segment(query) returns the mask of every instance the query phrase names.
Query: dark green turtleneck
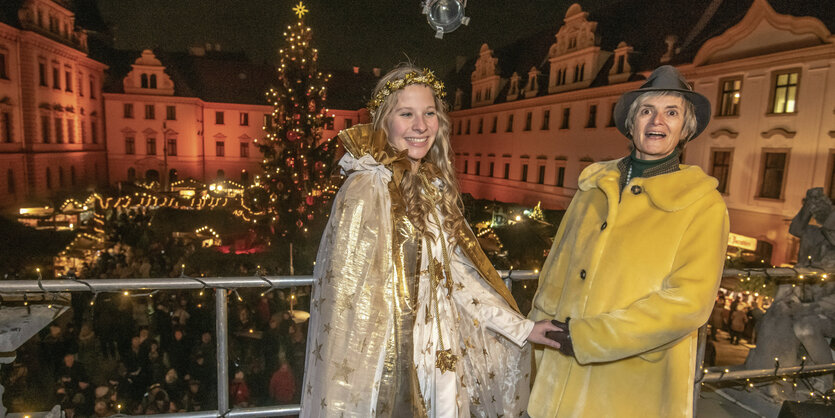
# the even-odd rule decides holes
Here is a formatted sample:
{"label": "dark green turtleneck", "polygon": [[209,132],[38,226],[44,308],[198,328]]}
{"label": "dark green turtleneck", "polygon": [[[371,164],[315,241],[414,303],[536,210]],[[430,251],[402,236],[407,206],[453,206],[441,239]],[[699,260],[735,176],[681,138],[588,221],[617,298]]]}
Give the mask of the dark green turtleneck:
{"label": "dark green turtleneck", "polygon": [[[622,159],[618,164],[618,168],[621,173],[620,188],[622,190],[630,179],[638,177],[651,177],[662,174],[671,173],[679,170],[679,159],[681,152],[679,149],[675,149],[671,154],[663,158],[656,160],[643,160],[635,157],[635,149],[629,156]],[[629,172],[631,166],[631,176]]]}
{"label": "dark green turtleneck", "polygon": [[648,170],[654,167],[660,166],[670,161],[675,159],[677,163],[680,153],[677,149],[669,155],[660,159],[654,160],[644,160],[636,157],[636,150],[633,150],[630,156],[632,170],[631,174],[633,178],[640,177],[644,177],[644,173]]}

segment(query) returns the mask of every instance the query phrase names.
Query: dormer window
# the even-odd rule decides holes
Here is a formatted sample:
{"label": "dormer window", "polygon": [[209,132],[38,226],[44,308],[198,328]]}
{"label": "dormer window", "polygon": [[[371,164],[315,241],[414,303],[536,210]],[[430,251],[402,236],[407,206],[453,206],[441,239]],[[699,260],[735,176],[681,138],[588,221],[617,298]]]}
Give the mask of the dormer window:
{"label": "dormer window", "polygon": [[148,75],[143,73],[142,75],[141,73],[141,80],[140,82],[141,88],[148,88],[149,84]]}
{"label": "dormer window", "polygon": [[153,73],[150,77],[150,88],[152,89],[156,89],[157,87],[157,76],[154,74]]}

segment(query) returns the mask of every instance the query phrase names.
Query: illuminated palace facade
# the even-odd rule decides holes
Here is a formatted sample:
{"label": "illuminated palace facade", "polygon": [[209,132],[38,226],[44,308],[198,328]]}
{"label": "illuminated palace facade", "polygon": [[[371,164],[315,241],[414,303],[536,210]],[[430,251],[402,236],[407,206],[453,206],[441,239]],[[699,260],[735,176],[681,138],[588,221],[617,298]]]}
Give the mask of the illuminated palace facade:
{"label": "illuminated palace facade", "polygon": [[56,2],[45,0],[25,0],[17,10],[4,11],[7,15],[0,22],[0,207],[6,207],[34,198],[45,198],[59,190],[80,189],[93,184],[106,184],[107,159],[104,132],[104,104],[101,90],[106,65],[91,58],[88,54],[87,33],[76,25],[74,14]]}
{"label": "illuminated palace facade", "polygon": [[835,40],[835,17],[828,8],[808,2],[754,0],[737,2],[671,1],[663,7],[681,15],[665,16],[629,1],[608,7],[605,15],[592,16],[575,3],[569,8],[555,38],[545,35],[526,39],[496,52],[484,44],[475,58],[459,67],[453,84],[453,144],[462,190],[479,198],[533,205],[540,201],[545,208],[565,209],[576,191],[579,173],[592,162],[619,158],[629,153],[628,141],[615,129],[611,114],[620,94],[638,88],[653,69],[663,64],[675,65],[700,93],[712,100],[713,118],[704,133],[685,148],[683,163],[698,166],[717,178],[730,213],[732,231],[740,245],[778,265],[794,261],[797,241],[787,230],[809,187],[822,187],[831,198],[835,198]]}
{"label": "illuminated palace facade", "polygon": [[[141,179],[173,183],[180,179],[192,178],[207,184],[223,178],[250,185],[260,171],[261,155],[256,141],[264,137],[263,125],[268,122],[274,107],[266,104],[264,93],[277,82],[276,70],[273,66],[253,64],[240,57],[219,51],[217,46],[193,48],[187,53],[168,53],[158,58],[152,50],[145,50],[140,53],[123,53],[122,61],[133,59],[133,63],[120,74],[112,70],[111,78],[114,82],[105,94],[109,175],[111,183]],[[323,139],[335,137],[338,131],[360,121],[360,111],[328,109],[333,121],[326,126],[322,134]],[[337,75],[337,80],[345,80],[344,75]]]}
{"label": "illuminated palace facade", "polygon": [[[266,102],[265,92],[277,83],[277,73],[273,65],[252,63],[243,54],[222,52],[218,44],[192,48],[188,52],[120,51],[108,46],[107,33],[82,28],[78,17],[61,2],[49,0],[15,0],[0,6],[0,208],[11,209],[24,205],[48,205],[51,198],[129,180],[157,180],[162,183],[191,178],[207,184],[220,177],[249,184],[260,171],[261,155],[255,140],[264,136],[262,127],[273,109]],[[367,112],[355,110],[364,107],[362,99],[379,77],[379,70],[361,72],[356,68],[351,71],[334,71],[329,87],[328,105],[333,121],[323,128],[322,139],[335,137],[339,130],[368,119]],[[105,40],[88,48],[90,32]]]}

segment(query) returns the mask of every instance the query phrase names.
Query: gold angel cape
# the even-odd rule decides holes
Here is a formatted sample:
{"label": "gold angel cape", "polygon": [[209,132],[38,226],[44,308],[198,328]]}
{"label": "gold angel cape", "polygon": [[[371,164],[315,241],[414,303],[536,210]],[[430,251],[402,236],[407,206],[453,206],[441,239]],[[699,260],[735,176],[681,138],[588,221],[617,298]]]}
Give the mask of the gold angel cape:
{"label": "gold angel cape", "polygon": [[[348,152],[340,163],[349,175],[335,199],[328,225],[324,232],[316,260],[304,382],[302,389],[302,416],[351,416],[358,417],[381,416],[427,416],[413,362],[412,331],[414,326],[421,246],[421,240],[406,216],[402,197],[397,186],[410,164],[403,153],[398,153],[388,144],[384,132],[374,132],[370,125],[358,125],[338,134]],[[509,291],[481,249],[470,228],[457,231],[461,250],[474,266],[481,278],[517,313],[518,308]],[[508,368],[521,375],[507,377],[499,381],[527,384],[528,375],[516,369]],[[509,344],[496,337],[489,337],[485,344]],[[521,406],[527,403],[527,386],[522,392]],[[529,350],[517,350],[521,357],[527,358]]]}

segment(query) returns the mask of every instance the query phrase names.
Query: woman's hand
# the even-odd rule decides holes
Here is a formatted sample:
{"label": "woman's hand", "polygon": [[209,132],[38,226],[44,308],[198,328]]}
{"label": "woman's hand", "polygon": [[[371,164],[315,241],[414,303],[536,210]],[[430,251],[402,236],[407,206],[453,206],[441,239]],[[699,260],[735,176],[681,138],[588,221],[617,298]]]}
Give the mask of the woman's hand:
{"label": "woman's hand", "polygon": [[541,344],[556,349],[560,349],[560,343],[550,338],[546,337],[545,332],[563,332],[563,330],[552,323],[548,320],[542,320],[537,322],[536,322],[532,330],[528,336],[527,341],[537,344]]}

